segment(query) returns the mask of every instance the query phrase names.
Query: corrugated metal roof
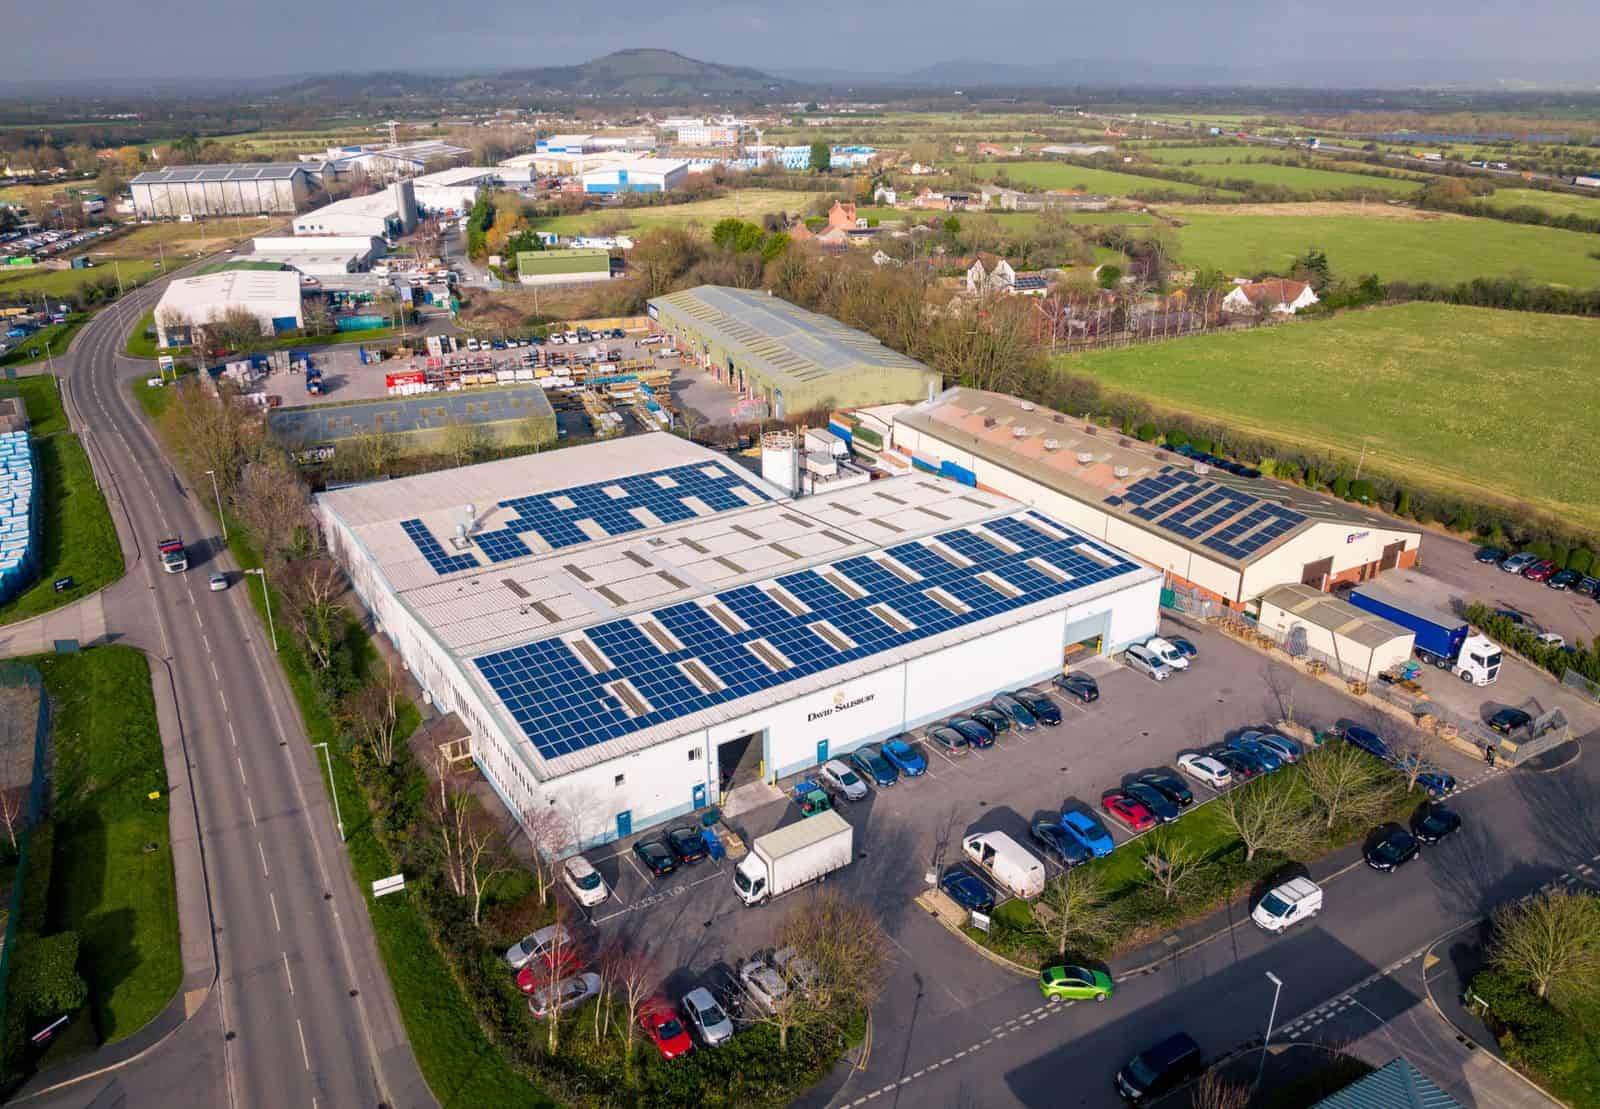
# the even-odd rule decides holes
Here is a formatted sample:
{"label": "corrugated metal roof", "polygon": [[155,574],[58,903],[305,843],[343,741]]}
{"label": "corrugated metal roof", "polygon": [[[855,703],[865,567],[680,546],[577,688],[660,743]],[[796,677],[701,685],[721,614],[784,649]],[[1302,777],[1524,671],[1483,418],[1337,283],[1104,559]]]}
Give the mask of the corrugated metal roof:
{"label": "corrugated metal roof", "polygon": [[1402,1058],[1396,1058],[1378,1070],[1315,1104],[1312,1109],[1464,1109],[1460,1104]]}
{"label": "corrugated metal roof", "polygon": [[502,387],[474,392],[432,393],[406,397],[383,398],[346,404],[272,409],[267,416],[272,434],[291,446],[299,448],[335,442],[378,430],[404,432],[446,428],[453,422],[477,424],[554,416],[543,386],[534,384]]}
{"label": "corrugated metal roof", "polygon": [[178,166],[140,173],[130,183],[147,185],[257,180],[288,180],[298,173],[307,173],[312,167],[304,163],[266,163],[255,164]]}
{"label": "corrugated metal roof", "polygon": [[1280,608],[1309,623],[1367,647],[1379,647],[1399,638],[1409,637],[1412,633],[1396,624],[1359,608],[1332,595],[1302,584],[1292,583],[1270,587],[1262,593],[1262,601]]}
{"label": "corrugated metal roof", "polygon": [[833,375],[891,370],[916,370],[933,376],[937,372],[914,359],[889,348],[870,335],[776,297],[752,290],[706,285],[656,298],[652,303],[687,318],[705,337],[744,356],[755,368],[776,379],[786,379],[802,384],[821,382]]}

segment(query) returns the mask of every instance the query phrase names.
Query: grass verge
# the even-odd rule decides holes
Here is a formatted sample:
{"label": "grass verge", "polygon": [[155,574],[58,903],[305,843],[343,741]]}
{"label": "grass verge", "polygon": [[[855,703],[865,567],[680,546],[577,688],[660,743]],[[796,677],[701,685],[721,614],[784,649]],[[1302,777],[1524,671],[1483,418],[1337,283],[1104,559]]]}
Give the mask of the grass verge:
{"label": "grass verge", "polygon": [[[48,355],[60,356],[66,352],[74,336],[89,320],[91,313],[70,313],[64,323],[50,325],[20,340],[17,346],[0,357],[0,366],[24,366],[48,361]],[[34,349],[39,354],[31,354]]]}

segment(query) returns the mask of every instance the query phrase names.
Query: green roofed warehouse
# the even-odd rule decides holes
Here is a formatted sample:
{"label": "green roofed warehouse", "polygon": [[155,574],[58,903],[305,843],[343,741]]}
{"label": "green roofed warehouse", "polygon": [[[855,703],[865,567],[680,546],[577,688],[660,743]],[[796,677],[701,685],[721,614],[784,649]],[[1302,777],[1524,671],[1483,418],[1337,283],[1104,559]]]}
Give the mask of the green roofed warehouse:
{"label": "green roofed warehouse", "polygon": [[296,453],[331,456],[366,436],[387,433],[402,454],[442,453],[452,448],[454,435],[470,436],[481,446],[544,445],[557,439],[556,415],[541,385],[518,385],[473,391],[424,394],[312,406],[271,409],[268,414],[269,429],[274,437]]}
{"label": "green roofed warehouse", "polygon": [[686,361],[705,367],[713,376],[746,396],[763,398],[774,418],[823,408],[850,407],[925,400],[941,388],[939,372],[882,344],[872,336],[759,291],[706,285],[651,299],[646,310],[654,323],[670,336]]}
{"label": "green roofed warehouse", "polygon": [[519,252],[517,256],[518,281],[525,285],[546,285],[591,282],[608,280],[612,273],[612,264],[609,252],[598,247]]}

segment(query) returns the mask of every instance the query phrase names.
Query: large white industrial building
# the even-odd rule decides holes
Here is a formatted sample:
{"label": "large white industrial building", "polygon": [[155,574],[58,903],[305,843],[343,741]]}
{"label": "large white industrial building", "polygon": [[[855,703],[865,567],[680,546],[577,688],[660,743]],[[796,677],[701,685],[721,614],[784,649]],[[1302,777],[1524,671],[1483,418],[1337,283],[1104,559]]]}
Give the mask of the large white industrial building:
{"label": "large white industrial building", "polygon": [[386,253],[383,239],[371,236],[262,236],[254,239],[251,260],[279,262],[309,276],[334,276],[367,271],[374,260]]}
{"label": "large white industrial building", "polygon": [[388,239],[415,230],[418,220],[418,209],[414,186],[410,180],[400,180],[373,194],[346,198],[297,216],[292,223],[294,235],[355,237]]}
{"label": "large white industrial building", "polygon": [[214,273],[175,279],[169,283],[156,307],[154,315],[160,345],[164,347],[186,345],[191,341],[190,329],[222,319],[230,310],[242,308],[256,317],[264,336],[304,326],[301,302],[300,275],[293,270],[233,268]]}
{"label": "large white industrial building", "polygon": [[230,215],[287,214],[301,211],[308,204],[317,184],[322,167],[320,163],[203,165],[171,167],[140,173],[129,182],[136,215],[140,220]]}
{"label": "large white industrial building", "polygon": [[1084,641],[1111,651],[1155,632],[1160,576],[1118,551],[1004,497],[925,475],[907,475],[793,499],[716,453],[663,432],[324,493],[315,502],[324,531],[364,601],[434,705],[460,718],[479,768],[518,816],[556,806],[581,846],[617,838],[717,801],[731,785],[789,775],[987,696],[1058,673],[1067,648]]}
{"label": "large white industrial building", "polygon": [[1165,572],[1171,582],[1236,607],[1257,600],[1270,586],[1302,582],[1318,589],[1365,580],[1385,570],[1415,565],[1422,533],[1397,527],[1380,515],[1278,482],[1233,476],[1101,428],[1005,395],[957,387],[894,415],[893,445],[917,466],[1029,503]]}
{"label": "large white industrial building", "polygon": [[665,192],[683,185],[688,173],[688,163],[681,160],[646,158],[610,159],[600,166],[583,171],[580,177],[584,193],[597,194],[635,192]]}

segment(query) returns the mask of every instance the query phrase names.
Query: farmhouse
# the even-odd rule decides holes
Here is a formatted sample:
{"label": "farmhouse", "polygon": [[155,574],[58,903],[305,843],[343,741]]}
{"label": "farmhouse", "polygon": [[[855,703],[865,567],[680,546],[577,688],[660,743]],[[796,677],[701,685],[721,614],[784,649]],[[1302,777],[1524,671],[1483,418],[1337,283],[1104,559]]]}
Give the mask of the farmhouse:
{"label": "farmhouse", "polygon": [[1059,673],[1066,649],[1084,641],[1110,652],[1155,632],[1160,576],[1107,545],[1009,499],[912,473],[793,499],[717,453],[662,432],[322,493],[315,510],[355,589],[437,710],[456,716],[469,737],[471,757],[515,817],[556,809],[579,847],[616,839],[712,804],[744,782],[774,781],[1027,681]]}
{"label": "farmhouse", "polygon": [[1202,596],[1237,607],[1258,599],[1270,586],[1301,582],[1322,591],[1342,582],[1364,581],[1385,570],[1417,562],[1421,532],[1394,528],[1379,515],[1266,480],[1233,476],[1007,395],[956,387],[895,415],[893,445],[918,467],[1021,500],[1163,571],[1172,585],[1193,589]]}
{"label": "farmhouse", "polygon": [[1277,314],[1293,314],[1302,309],[1318,303],[1319,299],[1308,283],[1278,278],[1238,284],[1222,301],[1222,310],[1233,313],[1268,311]]}

